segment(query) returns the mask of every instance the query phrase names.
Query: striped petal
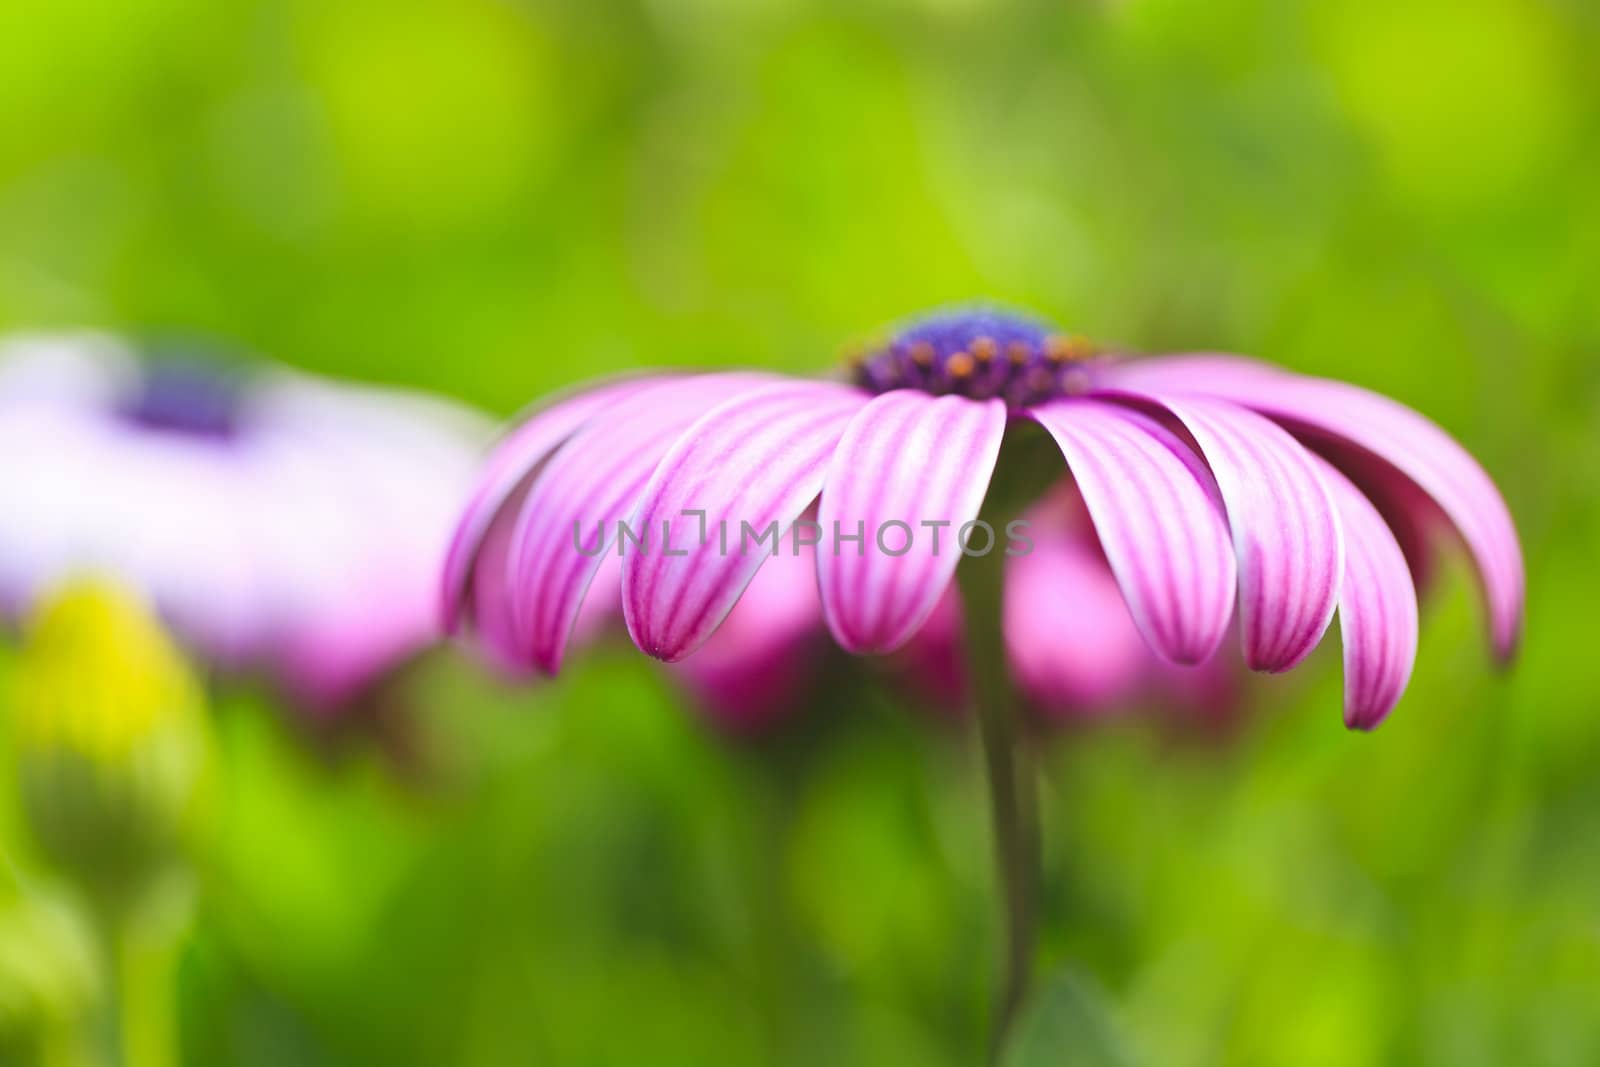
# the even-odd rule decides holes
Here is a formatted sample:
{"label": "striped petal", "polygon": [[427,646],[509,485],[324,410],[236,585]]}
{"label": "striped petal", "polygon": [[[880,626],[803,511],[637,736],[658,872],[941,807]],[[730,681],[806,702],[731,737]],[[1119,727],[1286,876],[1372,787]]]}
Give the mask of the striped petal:
{"label": "striped petal", "polygon": [[1138,631],[1159,654],[1176,663],[1199,663],[1209,658],[1225,633],[1233,607],[1236,565],[1216,483],[1190,447],[1148,415],[1109,402],[1079,399],[1053,401],[1032,409],[1031,414],[1056,440],[1076,481]]}
{"label": "striped petal", "polygon": [[553,674],[558,668],[586,592],[606,553],[618,536],[618,524],[631,515],[660,459],[708,407],[762,386],[768,379],[753,375],[729,374],[660,380],[606,409],[573,435],[546,462],[526,493],[508,553],[517,655],[539,669]]}
{"label": "striped petal", "polygon": [[[1490,477],[1465,449],[1432,421],[1388,397],[1345,383],[1284,372],[1254,361],[1224,356],[1180,356],[1132,362],[1113,371],[1114,386],[1200,392],[1232,400],[1276,419],[1321,450],[1328,442],[1359,450],[1401,474],[1428,495],[1459,533],[1473,559],[1487,602],[1493,646],[1503,662],[1513,656],[1521,635],[1526,578],[1520,545],[1509,510]],[[1345,467],[1338,453],[1329,455]]]}
{"label": "striped petal", "polygon": [[789,381],[733,400],[704,414],[674,446],[644,492],[634,518],[636,527],[665,537],[624,560],[623,605],[629,633],[644,652],[672,663],[688,655],[712,634],[776,546],[793,552],[793,538],[785,545],[783,535],[821,491],[829,460],[850,417],[867,402],[867,395],[849,386],[824,381]]}
{"label": "striped petal", "polygon": [[[445,559],[441,584],[441,615],[446,633],[458,633],[464,611],[476,599],[471,576],[475,567],[493,576],[489,584],[498,585],[507,563],[504,554],[510,538],[504,531],[497,537],[493,529],[498,519],[502,528],[514,521],[541,462],[593,417],[622,399],[660,382],[660,378],[640,378],[607,383],[551,404],[515,428],[491,450],[473,494],[459,520]],[[490,640],[497,644],[503,631],[500,619],[490,618],[478,626],[497,635]],[[491,612],[500,612],[499,605],[490,608]]]}
{"label": "striped petal", "polygon": [[1176,398],[1164,395],[1152,396],[1186,427],[1212,470],[1224,500],[1238,560],[1240,617],[1246,665],[1257,671],[1280,672],[1294,667],[1313,649],[1328,626],[1336,605],[1343,568],[1344,547],[1338,516],[1316,468],[1314,457],[1282,428],[1263,417],[1231,403],[1195,396]]}
{"label": "striped petal", "polygon": [[[1006,423],[1006,407],[1000,400],[976,401],[957,396],[934,397],[912,390],[899,390],[874,397],[851,421],[833,456],[820,503],[819,520],[827,546],[817,559],[824,614],[838,643],[851,652],[884,653],[902,646],[922,625],[949,584],[962,554],[956,538],[964,524],[976,519],[994,469]],[[863,535],[860,543],[841,542],[836,532]],[[989,550],[1003,551],[1002,534],[997,532]]]}
{"label": "striped petal", "polygon": [[1400,698],[1410,678],[1418,642],[1417,604],[1412,578],[1399,544],[1372,503],[1343,475],[1325,461],[1318,460],[1319,470],[1339,512],[1347,552],[1338,608],[1345,674],[1344,716],[1347,726],[1368,731],[1382,722]]}
{"label": "striped petal", "polygon": [[513,609],[516,592],[508,577],[511,568],[510,553],[522,503],[532,480],[531,474],[526,483],[506,499],[506,505],[495,513],[480,541],[475,560],[467,576],[468,588],[466,596],[454,599],[470,609],[470,619],[446,618],[459,627],[464,620],[470,625],[475,645],[493,666],[511,676],[521,675],[529,668],[517,639]]}

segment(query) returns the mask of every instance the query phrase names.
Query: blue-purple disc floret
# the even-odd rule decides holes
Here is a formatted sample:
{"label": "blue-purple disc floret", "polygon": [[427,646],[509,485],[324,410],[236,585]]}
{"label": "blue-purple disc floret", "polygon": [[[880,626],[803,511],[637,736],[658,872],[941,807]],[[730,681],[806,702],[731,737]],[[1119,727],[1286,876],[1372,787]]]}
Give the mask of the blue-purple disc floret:
{"label": "blue-purple disc floret", "polygon": [[239,431],[244,397],[244,384],[239,376],[216,364],[196,357],[178,357],[158,355],[146,359],[140,368],[138,386],[120,409],[120,415],[130,423],[143,429],[224,441],[233,439]]}
{"label": "blue-purple disc floret", "polygon": [[1087,340],[1058,332],[1042,322],[1018,314],[979,309],[935,314],[903,328],[888,344],[876,347],[855,360],[856,382],[875,393],[914,388],[937,395],[952,394],[979,399],[1000,398],[1016,409],[1057,397],[1082,393],[1091,382],[1090,363],[1099,353]]}

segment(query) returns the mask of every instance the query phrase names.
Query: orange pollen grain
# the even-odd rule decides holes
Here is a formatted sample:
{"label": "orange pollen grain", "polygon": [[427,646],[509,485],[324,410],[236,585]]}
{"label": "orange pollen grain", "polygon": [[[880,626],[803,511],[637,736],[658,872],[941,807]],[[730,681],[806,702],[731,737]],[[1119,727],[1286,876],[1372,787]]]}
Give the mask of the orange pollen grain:
{"label": "orange pollen grain", "polygon": [[1021,341],[1013,341],[1007,345],[1007,357],[1011,363],[1021,365],[1029,359],[1031,351],[1028,345]]}
{"label": "orange pollen grain", "polygon": [[1076,361],[1086,359],[1094,354],[1094,345],[1082,336],[1053,335],[1046,339],[1044,347],[1047,358],[1054,362]]}
{"label": "orange pollen grain", "polygon": [[1067,337],[1060,335],[1052,335],[1046,339],[1043,347],[1047,358],[1053,362],[1062,362],[1069,358],[1071,343]]}
{"label": "orange pollen grain", "polygon": [[932,345],[924,341],[914,342],[910,347],[910,354],[913,362],[922,367],[927,367],[932,364],[935,352]]}
{"label": "orange pollen grain", "polygon": [[986,337],[979,337],[973,341],[970,347],[972,355],[981,363],[988,363],[995,357],[998,351],[998,345],[993,339]]}
{"label": "orange pollen grain", "polygon": [[945,370],[953,378],[959,379],[969,376],[975,368],[975,361],[973,356],[962,350],[951,355],[945,362]]}

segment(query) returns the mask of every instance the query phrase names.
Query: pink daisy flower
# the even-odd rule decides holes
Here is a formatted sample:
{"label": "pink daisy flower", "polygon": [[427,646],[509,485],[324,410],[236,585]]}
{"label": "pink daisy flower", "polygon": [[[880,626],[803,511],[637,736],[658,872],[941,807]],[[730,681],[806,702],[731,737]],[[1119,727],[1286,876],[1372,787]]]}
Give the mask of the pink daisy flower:
{"label": "pink daisy flower", "polygon": [[[1413,573],[1441,516],[1465,544],[1482,582],[1495,654],[1510,657],[1521,626],[1524,580],[1519,542],[1504,501],[1483,469],[1448,435],[1415,411],[1355,386],[1293,374],[1235,356],[1177,356],[1121,360],[1023,317],[980,310],[930,316],[856,363],[854,381],[800,380],[753,372],[649,375],[601,383],[550,404],[518,427],[492,452],[450,547],[442,583],[445,626],[472,632],[503,665],[558,671],[595,576],[613,564],[617,578],[593,588],[615,598],[633,641],[652,657],[692,665],[699,650],[734,680],[713,638],[725,624],[756,663],[772,655],[760,619],[788,644],[807,596],[836,642],[851,653],[886,653],[948,638],[952,581],[963,558],[1006,553],[1006,659],[1030,691],[1052,690],[1064,705],[1101,705],[1162,663],[1191,666],[1209,661],[1236,617],[1244,663],[1254,671],[1285,672],[1304,660],[1338,614],[1346,677],[1344,719],[1353,729],[1377,726],[1399,700],[1413,667],[1418,625]],[[1061,470],[997,468],[1003,442],[1035,428],[1053,440],[1094,538],[1052,530],[1019,512],[983,521],[993,479],[1048,484]],[[792,557],[809,553],[815,581],[783,582],[781,612],[768,603],[742,619],[741,596],[761,597],[772,547]]]}
{"label": "pink daisy flower", "polygon": [[[1484,471],[1452,438],[1416,412],[1365,390],[1233,357],[1185,356],[1121,360],[1020,316],[970,310],[923,319],[856,363],[853,381],[803,380],[752,372],[644,376],[594,385],[536,412],[492,451],[447,555],[441,588],[446,629],[471,632],[502,666],[552,674],[595,619],[619,613],[638,648],[673,665],[724,711],[792,690],[807,671],[804,642],[820,623],[847,652],[897,655],[912,683],[935,702],[971,701],[981,727],[1006,936],[992,1038],[998,1051],[1029,985],[1034,955],[1038,801],[1017,721],[1016,689],[1049,706],[1094,709],[1207,662],[1234,629],[1249,669],[1281,673],[1305,660],[1337,615],[1344,655],[1346,724],[1370,730],[1393,709],[1410,679],[1419,630],[1413,570],[1426,562],[1434,529],[1450,525],[1470,553],[1483,588],[1495,655],[1510,658],[1520,633],[1525,582],[1519,543],[1505,503]],[[1066,503],[1047,493],[1066,474]]]}
{"label": "pink daisy flower", "polygon": [[300,701],[320,710],[338,707],[438,635],[435,583],[438,566],[477,463],[487,426],[479,417],[440,402],[400,392],[342,386],[278,368],[233,368],[174,355],[151,359],[119,339],[98,334],[18,336],[0,343],[0,493],[12,504],[0,520],[0,613],[15,620],[52,586],[79,572],[105,573],[146,593],[185,644],[220,668],[266,670]]}

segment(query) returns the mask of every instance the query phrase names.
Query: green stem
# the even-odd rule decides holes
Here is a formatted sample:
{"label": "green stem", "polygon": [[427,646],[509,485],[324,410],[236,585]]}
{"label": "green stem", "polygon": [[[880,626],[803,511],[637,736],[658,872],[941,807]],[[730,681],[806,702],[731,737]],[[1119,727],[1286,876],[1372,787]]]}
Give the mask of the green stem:
{"label": "green stem", "polygon": [[175,946],[173,939],[160,923],[142,923],[132,919],[123,923],[117,937],[116,949],[120,999],[120,1027],[124,1067],[174,1067],[178,1063],[174,980]]}
{"label": "green stem", "polygon": [[1007,666],[1000,609],[1005,555],[1001,543],[989,555],[965,559],[959,571],[966,615],[969,678],[983,745],[991,807],[997,880],[1005,937],[990,1038],[990,1061],[998,1063],[1014,1020],[1027,997],[1031,983],[1037,932],[1037,896],[1039,858],[1036,778],[1024,745],[1025,738]]}
{"label": "green stem", "polygon": [[106,1062],[121,1067],[176,1067],[179,1061],[176,1025],[175,971],[181,925],[161,907],[167,902],[149,899],[120,901],[98,907],[98,925],[107,964],[109,994],[101,1031],[107,1049]]}
{"label": "green stem", "polygon": [[1009,671],[1002,607],[1010,525],[1060,477],[1060,455],[1053,441],[1035,425],[1019,420],[1008,427],[981,515],[996,533],[990,552],[962,560],[957,572],[964,609],[969,683],[982,737],[991,803],[997,877],[1005,936],[990,1042],[990,1061],[1000,1063],[1014,1022],[1029,994],[1036,950],[1040,875],[1039,814],[1036,771],[1028,757],[1027,733]]}

